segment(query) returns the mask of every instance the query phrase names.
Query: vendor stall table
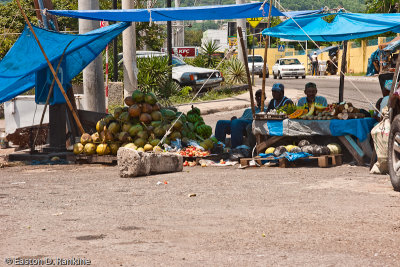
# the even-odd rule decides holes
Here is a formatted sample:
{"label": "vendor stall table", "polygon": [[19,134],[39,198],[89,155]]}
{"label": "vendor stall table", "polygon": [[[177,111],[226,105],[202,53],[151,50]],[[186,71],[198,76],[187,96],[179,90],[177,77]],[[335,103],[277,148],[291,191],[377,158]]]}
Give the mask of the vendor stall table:
{"label": "vendor stall table", "polygon": [[[339,120],[335,119],[331,120],[293,120],[289,119],[281,120],[253,120],[253,132],[257,139],[257,153],[263,152],[263,150],[272,145],[286,136],[301,137],[314,136],[318,135],[323,136],[336,136],[346,147],[360,166],[364,164],[363,158],[364,152],[351,137],[353,136],[361,142],[363,142],[367,140],[368,135],[375,124],[376,120],[372,118],[361,118],[359,119]],[[263,137],[267,137],[265,141],[262,141]]]}

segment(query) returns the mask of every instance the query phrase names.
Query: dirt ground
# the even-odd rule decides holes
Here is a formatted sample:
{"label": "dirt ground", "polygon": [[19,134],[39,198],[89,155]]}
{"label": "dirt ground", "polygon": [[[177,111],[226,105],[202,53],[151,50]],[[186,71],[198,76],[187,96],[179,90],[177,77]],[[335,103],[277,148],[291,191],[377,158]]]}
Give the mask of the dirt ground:
{"label": "dirt ground", "polygon": [[388,176],[369,175],[367,168],[346,165],[327,169],[317,168],[254,168],[242,170],[235,167],[185,167],[183,172],[130,179],[119,178],[117,167],[80,165],[58,165],[54,166],[19,166],[0,169],[0,244],[1,266],[6,265],[3,259],[19,257],[26,259],[63,258],[89,259],[92,266],[265,266],[273,265],[299,266],[400,266],[400,194],[393,191]]}

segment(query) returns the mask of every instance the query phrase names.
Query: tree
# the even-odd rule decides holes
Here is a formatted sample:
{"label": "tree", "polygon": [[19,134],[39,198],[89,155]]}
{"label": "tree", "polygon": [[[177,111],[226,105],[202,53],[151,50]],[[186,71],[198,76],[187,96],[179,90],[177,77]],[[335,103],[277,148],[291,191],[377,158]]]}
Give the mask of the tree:
{"label": "tree", "polygon": [[366,0],[367,12],[370,13],[398,13],[399,11],[399,4],[398,0]]}
{"label": "tree", "polygon": [[185,30],[185,45],[188,46],[201,46],[201,41],[203,33],[202,30],[195,30],[189,29],[191,30]]}

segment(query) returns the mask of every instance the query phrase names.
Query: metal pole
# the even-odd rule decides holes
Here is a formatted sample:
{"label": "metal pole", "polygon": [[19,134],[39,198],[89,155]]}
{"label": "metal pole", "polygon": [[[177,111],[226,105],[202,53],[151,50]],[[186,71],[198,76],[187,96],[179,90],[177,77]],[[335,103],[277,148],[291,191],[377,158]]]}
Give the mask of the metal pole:
{"label": "metal pole", "polygon": [[43,54],[52,73],[60,89],[60,90],[64,97],[67,103],[80,130],[83,135],[84,131],[84,130],[82,125],[75,111],[72,106],[71,102],[70,102],[60,81],[55,71],[46,54],[35,32],[34,31],[30,22],[22,8],[19,0],[16,0],[19,8],[26,22],[39,46],[40,49]]}
{"label": "metal pole", "polygon": [[[269,35],[268,38],[265,38],[265,46],[264,55],[263,74],[262,86],[261,103],[261,112],[264,112],[265,93],[266,73],[266,69],[268,57]],[[270,0],[269,7],[269,13],[268,17],[267,28],[270,28],[271,15],[272,5],[272,0]]]}
{"label": "metal pole", "polygon": [[247,53],[244,44],[243,36],[241,27],[237,27],[238,33],[240,40],[242,50],[244,57],[245,62],[244,63],[246,71],[249,89],[250,98],[252,114],[253,115],[253,119],[255,119],[255,109],[254,98],[253,94],[252,85],[251,81],[249,68],[248,66]]}
{"label": "metal pole", "polygon": [[252,84],[254,87],[255,82],[254,84],[254,53],[255,53],[254,49],[255,51],[254,46],[254,42],[255,28],[252,28],[252,53],[253,57],[252,62]]}
{"label": "metal pole", "polygon": [[[118,35],[113,41],[113,81],[116,82],[118,81]],[[117,9],[117,0],[113,0],[113,9]]]}
{"label": "metal pole", "polygon": [[343,48],[342,59],[340,76],[339,95],[339,102],[343,102],[344,90],[344,75],[346,72],[346,66],[347,46],[348,42],[347,40],[343,42]]}
{"label": "metal pole", "polygon": [[[172,25],[171,21],[167,21],[167,45],[168,63],[170,65],[172,65]],[[167,8],[171,8],[171,0],[167,0]],[[169,79],[172,80],[172,71],[170,71],[169,75]]]}

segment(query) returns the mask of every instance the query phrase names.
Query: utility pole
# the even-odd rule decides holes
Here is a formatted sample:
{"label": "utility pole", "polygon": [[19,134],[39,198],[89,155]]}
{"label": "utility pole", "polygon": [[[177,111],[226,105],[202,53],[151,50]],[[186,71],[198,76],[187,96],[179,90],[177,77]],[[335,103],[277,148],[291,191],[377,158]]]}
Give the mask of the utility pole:
{"label": "utility pole", "polygon": [[[176,25],[174,42],[174,46],[184,46],[184,21],[176,21],[175,24]],[[180,7],[180,0],[175,0],[175,7],[178,8]]]}
{"label": "utility pole", "polygon": [[[113,82],[117,82],[118,80],[118,44],[118,35],[113,41],[113,77]],[[117,9],[117,0],[113,0],[113,9]]]}
{"label": "utility pole", "polygon": [[[167,53],[169,58],[168,63],[170,65],[172,65],[172,25],[171,21],[167,21]],[[171,8],[171,0],[167,0],[167,8]],[[170,70],[169,76],[168,74],[170,80],[172,80],[172,73]]]}
{"label": "utility pole", "polygon": [[[135,23],[132,23],[130,27],[123,31],[123,43],[124,81],[124,97],[130,96],[134,90],[136,90],[138,86],[137,82],[137,78],[138,70],[136,60],[136,30]],[[134,5],[133,1],[129,0],[122,0],[122,9],[133,9]]]}
{"label": "utility pole", "polygon": [[[97,58],[88,65],[83,71],[83,81],[84,101],[83,101],[85,109],[91,111],[102,112],[102,113],[106,112],[105,99],[104,81],[103,66],[102,55],[100,54]],[[100,21],[79,19],[79,33],[82,34],[96,29],[100,27]],[[99,0],[78,0],[78,10],[99,10]]]}
{"label": "utility pole", "polygon": [[[245,62],[244,57],[243,51],[245,51],[247,48],[247,43],[246,24],[246,19],[237,19],[237,27],[240,27],[242,30],[244,41],[244,49],[242,48],[242,44],[239,41],[237,42],[238,46],[238,59],[243,63]],[[236,0],[236,4],[244,4],[244,0]]]}

